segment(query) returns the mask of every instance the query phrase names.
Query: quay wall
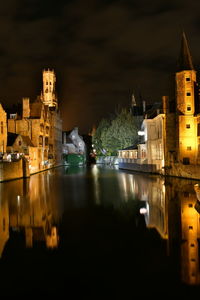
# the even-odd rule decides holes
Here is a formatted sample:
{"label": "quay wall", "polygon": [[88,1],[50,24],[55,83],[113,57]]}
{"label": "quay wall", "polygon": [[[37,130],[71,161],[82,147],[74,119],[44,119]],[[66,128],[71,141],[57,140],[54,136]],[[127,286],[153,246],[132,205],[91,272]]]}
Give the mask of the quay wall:
{"label": "quay wall", "polygon": [[98,158],[97,156],[96,163],[97,164],[105,164],[114,165],[118,165],[118,157],[116,156],[99,156]]}
{"label": "quay wall", "polygon": [[181,163],[175,163],[171,164],[171,166],[164,169],[160,170],[156,168],[156,165],[146,164],[142,164],[123,162],[119,162],[119,169],[132,170],[132,171],[143,172],[152,173],[160,175],[177,177],[182,178],[186,178],[191,179],[200,180],[200,165],[185,165]]}
{"label": "quay wall", "polygon": [[0,162],[0,182],[2,182],[16,179],[23,178],[31,177],[29,176],[37,173],[42,172],[43,172],[49,169],[50,169],[64,165],[64,164],[53,165],[50,167],[46,167],[42,169],[35,170],[35,172],[32,172],[30,173],[28,161],[25,159],[23,158],[16,161],[9,162],[5,161]]}
{"label": "quay wall", "polygon": [[23,161],[21,158],[20,160],[11,162],[4,162],[6,161],[0,162],[0,182],[7,181],[7,180],[11,180],[24,177],[23,166]]}
{"label": "quay wall", "polygon": [[165,175],[179,177],[194,179],[200,180],[200,165],[184,165],[180,163],[172,163],[169,169],[168,167],[165,171]]}

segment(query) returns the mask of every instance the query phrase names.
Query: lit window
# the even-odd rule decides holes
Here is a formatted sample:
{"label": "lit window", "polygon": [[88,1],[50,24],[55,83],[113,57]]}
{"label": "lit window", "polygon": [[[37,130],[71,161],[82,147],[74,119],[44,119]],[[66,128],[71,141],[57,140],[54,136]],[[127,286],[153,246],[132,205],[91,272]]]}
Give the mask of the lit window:
{"label": "lit window", "polygon": [[191,146],[187,146],[187,150],[190,151],[192,150],[192,147]]}
{"label": "lit window", "polygon": [[187,96],[191,96],[191,93],[189,92],[186,93]]}
{"label": "lit window", "polygon": [[190,81],[190,78],[188,77],[186,77],[186,81]]}
{"label": "lit window", "polygon": [[190,124],[186,124],[186,128],[190,128]]}

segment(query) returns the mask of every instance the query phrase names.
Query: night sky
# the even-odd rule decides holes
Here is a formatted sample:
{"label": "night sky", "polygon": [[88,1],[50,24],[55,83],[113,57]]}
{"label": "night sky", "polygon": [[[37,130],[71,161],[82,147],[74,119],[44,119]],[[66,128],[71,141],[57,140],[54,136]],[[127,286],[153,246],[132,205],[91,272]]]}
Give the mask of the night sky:
{"label": "night sky", "polygon": [[162,95],[173,95],[174,74],[179,53],[182,31],[185,30],[187,36],[196,70],[200,67],[200,1],[156,0],[152,1],[146,0],[123,0],[119,1],[93,0],[62,1],[48,0],[7,0],[1,2],[0,13],[0,102],[4,105],[21,102],[22,97],[30,97],[32,101],[39,95],[42,87],[42,69],[47,68],[54,68],[57,78],[57,91],[63,124],[63,130],[69,130],[78,125],[80,133],[87,133],[93,124],[97,124],[100,119],[108,116],[121,107],[127,107],[131,101],[131,96],[134,92],[137,101],[140,93],[143,99],[150,103],[161,101]]}

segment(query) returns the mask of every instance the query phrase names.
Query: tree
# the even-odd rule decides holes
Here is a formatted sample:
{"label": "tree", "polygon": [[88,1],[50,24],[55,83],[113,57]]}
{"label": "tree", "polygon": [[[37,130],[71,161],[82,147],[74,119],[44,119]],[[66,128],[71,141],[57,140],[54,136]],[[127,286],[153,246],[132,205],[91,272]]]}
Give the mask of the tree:
{"label": "tree", "polygon": [[[137,133],[140,127],[137,117],[135,117],[129,112],[126,109],[122,109],[120,113],[117,114],[115,118],[111,121],[104,119],[101,121],[97,129],[98,133],[96,132],[95,139],[94,137],[95,143],[95,148],[98,144],[98,149],[96,148],[98,155],[101,153],[105,155],[116,155],[118,150],[128,147],[138,142],[138,135]],[[101,150],[99,153],[99,148]]]}
{"label": "tree", "polygon": [[110,126],[110,120],[106,119],[102,119],[99,124],[94,135],[92,137],[92,142],[96,150],[96,154],[99,155],[104,155],[106,154],[106,150],[103,147],[102,141],[102,137],[104,134],[104,132],[106,132]]}

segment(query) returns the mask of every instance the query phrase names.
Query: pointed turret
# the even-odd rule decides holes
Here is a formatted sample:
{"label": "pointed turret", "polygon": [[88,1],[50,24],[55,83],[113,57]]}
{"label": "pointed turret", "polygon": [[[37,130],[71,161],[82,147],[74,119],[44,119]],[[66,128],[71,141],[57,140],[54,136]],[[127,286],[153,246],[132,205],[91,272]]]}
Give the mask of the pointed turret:
{"label": "pointed turret", "polygon": [[193,62],[192,61],[192,57],[190,53],[190,51],[187,40],[185,33],[184,31],[182,35],[181,46],[180,53],[178,61],[178,70],[176,71],[190,70],[194,70]]}

